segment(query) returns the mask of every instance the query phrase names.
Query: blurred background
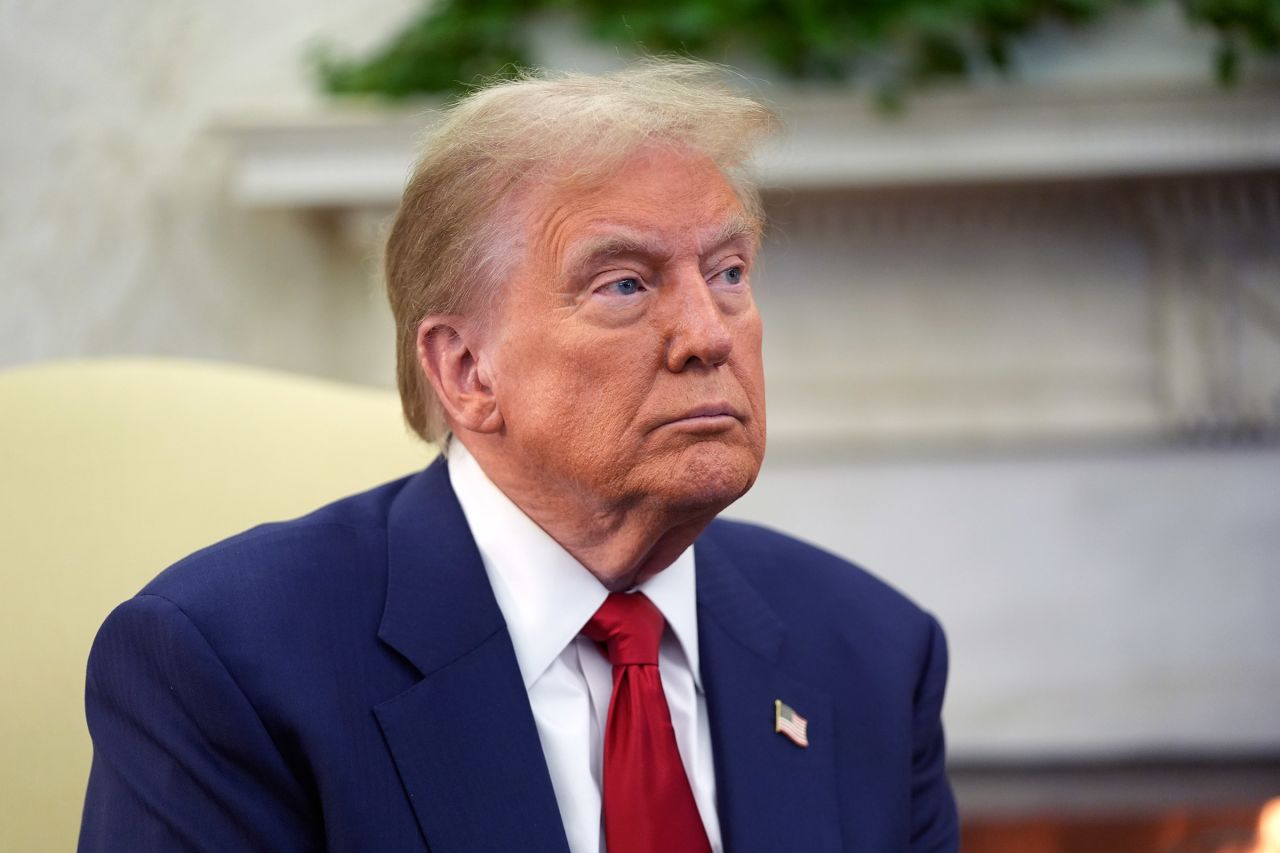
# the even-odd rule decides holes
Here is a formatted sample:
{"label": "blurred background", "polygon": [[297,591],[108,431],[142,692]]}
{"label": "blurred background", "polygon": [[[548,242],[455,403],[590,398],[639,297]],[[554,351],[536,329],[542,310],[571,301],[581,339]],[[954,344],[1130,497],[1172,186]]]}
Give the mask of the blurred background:
{"label": "blurred background", "polygon": [[[729,512],[822,543],[892,582],[940,616],[951,642],[952,670],[946,720],[968,851],[1262,851],[1252,832],[1262,805],[1280,788],[1280,0],[883,0],[855,3],[726,0],[676,3],[227,0],[219,4],[0,0],[0,439],[3,464],[41,478],[50,464],[25,444],[49,433],[40,392],[5,396],[4,387],[43,387],[45,362],[243,366],[262,395],[234,405],[189,399],[191,417],[260,432],[281,371],[369,410],[396,448],[382,480],[426,462],[396,421],[391,320],[379,282],[380,237],[434,109],[472,82],[526,65],[601,72],[643,51],[690,52],[740,69],[739,82],[779,108],[788,130],[758,161],[770,229],[756,291],[766,322],[770,451],[759,485]],[[102,616],[165,564],[141,565],[128,580],[101,580],[90,560],[59,564],[101,595],[56,635],[78,667],[54,699],[67,734],[36,734],[33,709],[14,698],[4,708],[7,824],[31,823],[3,849],[62,849],[74,835],[83,783],[28,776],[32,756],[55,753],[82,781],[88,754],[78,698],[88,641]],[[76,514],[52,497],[38,511],[90,526],[113,489],[85,472],[99,413],[129,397],[87,373],[59,393],[80,407],[57,452],[89,497]],[[5,604],[9,664],[54,631],[24,595]],[[1,538],[43,555],[18,519],[35,504],[0,468]],[[355,473],[347,483],[309,484],[290,514],[377,481]],[[259,486],[241,484],[226,534],[257,519]],[[172,464],[148,488],[162,502],[190,487]],[[0,569],[10,587],[33,572],[0,541]],[[345,415],[318,402],[307,432],[332,431]],[[121,547],[106,530],[79,547],[100,554]],[[338,442],[313,467],[366,452]],[[208,540],[174,542],[168,561]],[[225,439],[222,428],[199,436],[207,450]],[[273,445],[262,464],[290,451]]]}

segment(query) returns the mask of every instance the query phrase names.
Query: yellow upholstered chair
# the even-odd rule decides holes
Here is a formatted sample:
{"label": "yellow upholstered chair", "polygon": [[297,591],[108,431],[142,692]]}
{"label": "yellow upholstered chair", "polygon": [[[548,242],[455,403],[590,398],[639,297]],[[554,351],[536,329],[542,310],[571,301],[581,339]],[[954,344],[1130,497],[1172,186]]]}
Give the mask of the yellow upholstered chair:
{"label": "yellow upholstered chair", "polygon": [[109,611],[169,564],[193,550],[262,521],[296,516],[335,498],[400,476],[427,465],[434,452],[406,432],[394,393],[224,364],[133,359],[51,363],[0,373],[0,578],[0,647],[4,662],[0,699],[0,851],[53,851],[74,849],[91,752],[83,714],[84,665],[94,633]]}

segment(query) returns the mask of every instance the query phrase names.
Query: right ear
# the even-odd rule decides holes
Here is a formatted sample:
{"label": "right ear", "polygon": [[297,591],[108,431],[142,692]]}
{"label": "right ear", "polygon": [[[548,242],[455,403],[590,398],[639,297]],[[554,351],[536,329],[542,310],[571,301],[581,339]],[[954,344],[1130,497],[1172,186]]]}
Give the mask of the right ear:
{"label": "right ear", "polygon": [[423,319],[417,330],[417,351],[420,367],[442,404],[451,429],[487,433],[497,432],[502,427],[502,418],[478,348],[478,335],[463,317],[455,315],[432,315]]}

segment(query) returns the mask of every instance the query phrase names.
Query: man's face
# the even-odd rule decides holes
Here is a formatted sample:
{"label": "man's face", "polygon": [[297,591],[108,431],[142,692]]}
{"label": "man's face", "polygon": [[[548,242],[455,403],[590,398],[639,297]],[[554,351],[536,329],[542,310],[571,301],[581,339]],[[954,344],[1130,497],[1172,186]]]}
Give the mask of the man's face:
{"label": "man's face", "polygon": [[758,243],[757,229],[718,170],[704,157],[651,148],[631,157],[617,174],[593,190],[534,190],[519,201],[525,227],[523,253],[504,282],[491,342],[492,386],[502,419],[507,454],[532,482],[604,512],[643,506],[692,515],[719,511],[749,489],[758,472],[766,445],[760,319],[750,290],[750,275]]}

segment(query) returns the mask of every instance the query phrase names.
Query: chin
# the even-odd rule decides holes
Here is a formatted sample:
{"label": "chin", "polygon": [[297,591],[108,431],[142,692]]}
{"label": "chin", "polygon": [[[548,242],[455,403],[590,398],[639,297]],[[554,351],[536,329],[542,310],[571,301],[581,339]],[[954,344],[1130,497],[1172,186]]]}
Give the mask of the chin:
{"label": "chin", "polygon": [[744,446],[727,446],[718,442],[700,442],[686,450],[661,473],[662,478],[656,491],[665,496],[670,506],[699,514],[707,512],[718,513],[746,493],[754,483],[760,469],[761,455]]}

